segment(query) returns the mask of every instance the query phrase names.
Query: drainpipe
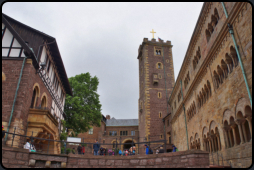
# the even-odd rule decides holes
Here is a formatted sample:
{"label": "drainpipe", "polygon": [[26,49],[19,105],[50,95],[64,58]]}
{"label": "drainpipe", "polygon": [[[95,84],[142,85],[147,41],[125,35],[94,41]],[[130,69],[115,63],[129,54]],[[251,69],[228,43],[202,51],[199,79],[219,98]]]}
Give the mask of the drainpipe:
{"label": "drainpipe", "polygon": [[[243,66],[241,59],[240,54],[238,50],[238,49],[235,39],[232,24],[231,26],[228,22],[229,32],[231,34],[235,47],[237,54],[237,55],[241,68],[244,79],[248,93],[249,98],[250,100],[251,106],[252,108],[252,99],[248,84],[247,80]],[[222,6],[223,6],[224,12],[226,16],[227,19],[228,17],[228,16],[225,6],[223,2],[221,2]]]}
{"label": "drainpipe", "polygon": [[[188,135],[187,126],[186,120],[185,107],[183,102],[183,104],[184,115],[185,121],[186,132],[187,142],[187,147],[189,151],[188,139]],[[183,98],[182,85],[182,80],[180,80],[181,88],[182,100]]]}
{"label": "drainpipe", "polygon": [[165,119],[163,117],[164,129],[164,141],[165,139],[164,144],[164,153],[166,153],[166,139],[165,126]]}
{"label": "drainpipe", "polygon": [[10,117],[9,122],[7,129],[6,137],[5,138],[5,143],[7,140],[9,129],[11,122],[13,114],[15,104],[16,100],[19,87],[22,75],[23,70],[25,63],[25,59],[26,61],[27,57],[26,55],[25,58],[24,58],[20,74],[16,90],[14,99],[13,103]]}

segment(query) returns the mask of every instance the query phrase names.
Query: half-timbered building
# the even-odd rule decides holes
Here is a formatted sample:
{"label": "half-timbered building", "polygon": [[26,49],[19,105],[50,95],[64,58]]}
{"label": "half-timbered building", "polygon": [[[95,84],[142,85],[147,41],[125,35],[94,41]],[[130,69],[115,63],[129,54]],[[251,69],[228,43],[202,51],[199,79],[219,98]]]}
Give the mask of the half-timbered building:
{"label": "half-timbered building", "polygon": [[[62,129],[61,120],[65,118],[64,108],[65,98],[66,94],[72,95],[71,89],[61,56],[58,47],[57,43],[55,38],[19,22],[4,14],[2,14],[2,75],[4,75],[4,81],[2,80],[2,124],[8,132],[14,132],[15,128],[15,134],[18,134],[42,138],[58,140]],[[34,140],[37,151],[43,152],[47,146],[47,141]],[[14,147],[22,147],[27,139],[15,137],[13,144]],[[51,153],[60,153],[60,145],[51,141],[50,146]],[[7,145],[11,145],[11,135],[6,135],[5,141]]]}

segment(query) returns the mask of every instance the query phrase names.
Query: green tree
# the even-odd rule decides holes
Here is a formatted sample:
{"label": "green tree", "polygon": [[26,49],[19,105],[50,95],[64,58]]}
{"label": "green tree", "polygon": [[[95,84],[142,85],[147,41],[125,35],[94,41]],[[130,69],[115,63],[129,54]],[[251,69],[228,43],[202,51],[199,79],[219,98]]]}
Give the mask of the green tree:
{"label": "green tree", "polygon": [[[99,99],[99,95],[97,94],[97,90],[99,82],[98,78],[96,76],[92,77],[91,76],[89,72],[85,73],[81,73],[81,74],[74,77],[69,78],[69,82],[72,89],[73,96],[66,94],[66,97],[64,109],[66,114],[66,119],[62,122],[63,124],[64,129],[68,128],[73,129],[75,136],[80,133],[86,132],[92,127],[90,126],[95,126],[100,127],[100,122],[102,117],[101,112],[101,105]],[[67,136],[67,132],[64,131],[61,135],[61,138],[65,140]]]}

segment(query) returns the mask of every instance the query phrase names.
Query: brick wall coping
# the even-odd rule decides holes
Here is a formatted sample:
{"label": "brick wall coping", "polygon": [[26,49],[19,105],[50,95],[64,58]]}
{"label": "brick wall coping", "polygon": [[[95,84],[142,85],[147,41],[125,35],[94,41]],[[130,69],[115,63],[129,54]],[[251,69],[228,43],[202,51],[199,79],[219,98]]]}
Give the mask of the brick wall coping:
{"label": "brick wall coping", "polygon": [[2,146],[2,150],[7,151],[21,152],[25,153],[29,153],[30,156],[29,157],[36,160],[50,160],[54,158],[55,159],[62,162],[67,162],[67,158],[71,158],[88,159],[95,159],[114,160],[120,160],[125,159],[123,160],[140,159],[149,159],[154,158],[173,157],[178,156],[197,157],[201,157],[197,155],[203,154],[205,154],[209,155],[209,152],[200,150],[194,150],[180,151],[176,152],[164,153],[148,155],[142,155],[122,156],[99,156],[101,155],[96,156],[88,154],[83,155],[73,154],[64,155],[62,154],[52,154],[33,152],[29,152],[29,150],[28,149],[18,148],[14,148],[6,146]]}
{"label": "brick wall coping", "polygon": [[[98,155],[98,156],[91,155],[87,155],[69,154],[68,157],[71,158],[96,159],[102,159],[109,160],[107,159],[114,160],[118,160],[125,159],[123,160],[136,159],[156,158],[169,157],[179,156],[192,155],[193,157],[197,157],[199,156],[195,154],[205,154],[209,155],[209,152],[200,150],[196,150],[192,149],[194,150],[182,151],[166,153],[162,153],[149,155],[141,155],[123,156],[102,156]],[[195,155],[197,156],[194,156]]]}
{"label": "brick wall coping", "polygon": [[5,146],[2,145],[2,150],[9,151],[13,151],[20,152],[29,153],[29,150],[28,149],[18,148],[11,147]]}

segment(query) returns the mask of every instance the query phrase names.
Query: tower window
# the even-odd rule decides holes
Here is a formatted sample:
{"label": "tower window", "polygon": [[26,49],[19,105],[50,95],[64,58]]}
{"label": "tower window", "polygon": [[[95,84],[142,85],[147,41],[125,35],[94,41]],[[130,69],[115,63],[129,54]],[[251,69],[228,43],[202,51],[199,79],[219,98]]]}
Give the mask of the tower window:
{"label": "tower window", "polygon": [[162,114],[163,113],[159,112],[159,118],[163,117],[162,116]]}
{"label": "tower window", "polygon": [[158,62],[156,66],[157,69],[163,69],[163,67],[162,63]]}
{"label": "tower window", "polygon": [[158,92],[158,98],[161,98],[161,92]]}

